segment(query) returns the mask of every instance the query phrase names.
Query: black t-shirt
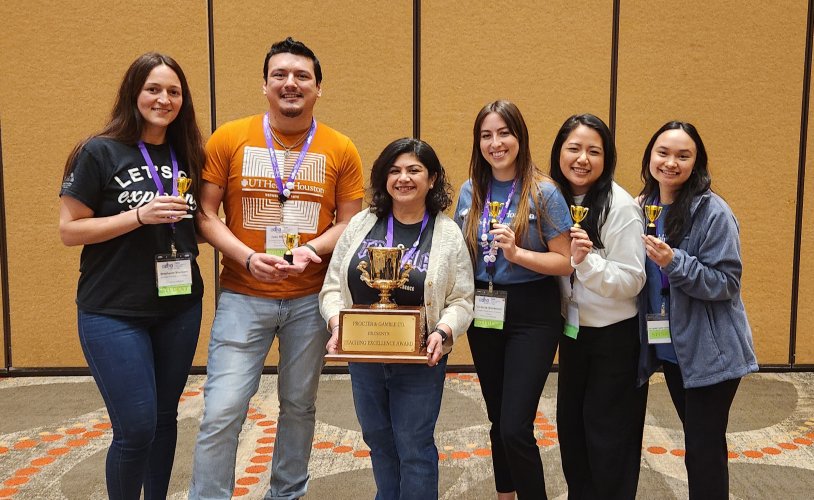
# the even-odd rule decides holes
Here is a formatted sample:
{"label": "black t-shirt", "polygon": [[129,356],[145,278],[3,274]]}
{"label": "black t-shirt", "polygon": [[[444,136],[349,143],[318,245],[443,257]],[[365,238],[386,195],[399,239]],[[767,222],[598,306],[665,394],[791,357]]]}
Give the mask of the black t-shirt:
{"label": "black t-shirt", "polygon": [[[421,236],[418,247],[411,257],[409,261],[414,267],[410,272],[408,282],[392,292],[391,298],[396,304],[404,306],[418,306],[424,304],[424,284],[429,263],[432,237],[435,220],[435,216],[431,216],[425,229]],[[375,224],[357,249],[351,260],[348,272],[348,285],[354,304],[369,305],[379,301],[379,291],[368,286],[360,279],[362,273],[356,268],[360,262],[369,260],[366,249],[370,246],[379,247],[385,247],[388,217],[381,217]],[[403,224],[394,218],[393,239],[393,246],[400,244],[404,245],[406,254],[412,246],[419,234],[422,223],[408,224]]]}
{"label": "black t-shirt", "polygon": [[[192,262],[192,295],[159,297],[156,280],[155,254],[169,254],[173,231],[169,224],[148,224],[103,243],[85,245],[82,250],[76,303],[81,310],[96,313],[129,316],[151,316],[172,313],[199,300],[203,294],[203,285],[196,258]],[[95,217],[113,216],[149,203],[159,193],[137,145],[128,145],[111,139],[97,137],[90,140],[78,155],[73,172],[63,183],[60,196],[66,195],[74,198],[93,210]],[[172,164],[168,144],[158,146],[147,144],[147,150],[158,171],[166,193],[172,193]],[[178,252],[188,252],[197,258],[198,248],[192,219],[187,218],[175,223],[175,244]],[[197,204],[191,194],[187,192],[186,197],[191,210],[197,209]],[[187,175],[183,159],[179,158],[179,175]]]}

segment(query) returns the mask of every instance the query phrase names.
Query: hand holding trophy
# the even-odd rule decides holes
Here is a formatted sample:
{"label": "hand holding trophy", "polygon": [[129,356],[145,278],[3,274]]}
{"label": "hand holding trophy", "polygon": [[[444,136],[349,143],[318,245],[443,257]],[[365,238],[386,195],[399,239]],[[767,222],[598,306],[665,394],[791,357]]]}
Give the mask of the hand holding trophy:
{"label": "hand holding trophy", "polygon": [[504,203],[491,201],[488,204],[488,209],[490,217],[489,226],[490,231],[494,229],[494,225],[498,223],[497,218],[500,212],[504,205]]}
{"label": "hand holding trophy", "polygon": [[662,212],[662,206],[658,205],[644,205],[644,212],[649,222],[646,229],[646,235],[653,236],[657,236],[657,230],[655,222],[660,216]]}
{"label": "hand holding trophy", "polygon": [[581,228],[580,223],[587,215],[589,211],[589,208],[578,205],[570,205],[570,210],[571,216],[574,221],[574,227]]}
{"label": "hand holding trophy", "polygon": [[[178,177],[177,184],[178,196],[185,197],[185,195],[191,187],[192,181],[189,177]],[[184,218],[190,218],[194,217],[188,213],[181,217]]]}

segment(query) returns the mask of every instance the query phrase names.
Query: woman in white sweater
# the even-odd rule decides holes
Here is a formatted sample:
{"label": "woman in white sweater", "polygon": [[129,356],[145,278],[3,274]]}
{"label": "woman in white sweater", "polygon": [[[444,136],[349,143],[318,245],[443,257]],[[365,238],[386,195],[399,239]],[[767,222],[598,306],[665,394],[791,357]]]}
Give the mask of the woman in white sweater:
{"label": "woman in white sweater", "polygon": [[637,388],[637,363],[640,347],[636,299],[645,282],[644,257],[640,242],[643,226],[642,212],[631,196],[613,181],[616,159],[614,142],[608,127],[595,115],[585,114],[568,117],[556,136],[551,152],[551,177],[558,182],[569,205],[580,205],[589,209],[586,218],[571,230],[571,263],[575,273],[562,279],[563,314],[566,324],[560,343],[557,412],[557,424],[564,472],[570,500],[588,498],[635,499],[639,473],[641,445],[648,385]]}
{"label": "woman in white sweater", "polygon": [[374,476],[378,491],[376,498],[388,499],[411,498],[432,499],[438,497],[438,454],[434,439],[434,430],[440,408],[447,358],[454,339],[467,330],[472,318],[474,279],[467,248],[457,224],[442,213],[451,203],[450,188],[444,171],[433,149],[422,140],[404,138],[389,144],[373,164],[370,182],[370,207],[355,215],[337,242],[320,296],[321,312],[332,335],[327,345],[329,353],[337,352],[339,310],[355,304],[370,304],[377,301],[378,293],[361,281],[357,264],[366,258],[367,247],[405,245],[404,261],[413,265],[408,282],[392,293],[393,301],[402,306],[426,306],[427,364],[349,363],[355,407],[365,441],[370,448]]}

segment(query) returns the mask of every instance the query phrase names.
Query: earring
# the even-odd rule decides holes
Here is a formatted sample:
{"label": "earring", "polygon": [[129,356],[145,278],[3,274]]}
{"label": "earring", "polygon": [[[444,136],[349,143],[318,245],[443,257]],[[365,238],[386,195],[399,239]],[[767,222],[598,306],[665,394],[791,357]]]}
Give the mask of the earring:
{"label": "earring", "polygon": [[430,184],[429,188],[432,189],[433,189],[434,185],[435,184]]}

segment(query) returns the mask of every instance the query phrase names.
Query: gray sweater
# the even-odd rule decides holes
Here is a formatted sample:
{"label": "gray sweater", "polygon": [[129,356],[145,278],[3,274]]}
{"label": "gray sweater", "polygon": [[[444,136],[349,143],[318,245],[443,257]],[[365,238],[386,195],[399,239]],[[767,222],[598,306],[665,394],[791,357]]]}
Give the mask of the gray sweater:
{"label": "gray sweater", "polygon": [[[691,227],[674,252],[674,258],[663,270],[668,274],[670,285],[670,330],[685,388],[702,387],[737,378],[758,370],[750,328],[740,294],[742,266],[738,223],[728,205],[715,193],[708,191],[694,198],[690,209]],[[642,344],[639,367],[639,385],[644,384],[660,363],[655,356],[654,349],[648,345],[646,324],[647,294],[645,289],[639,296],[640,335]]]}

